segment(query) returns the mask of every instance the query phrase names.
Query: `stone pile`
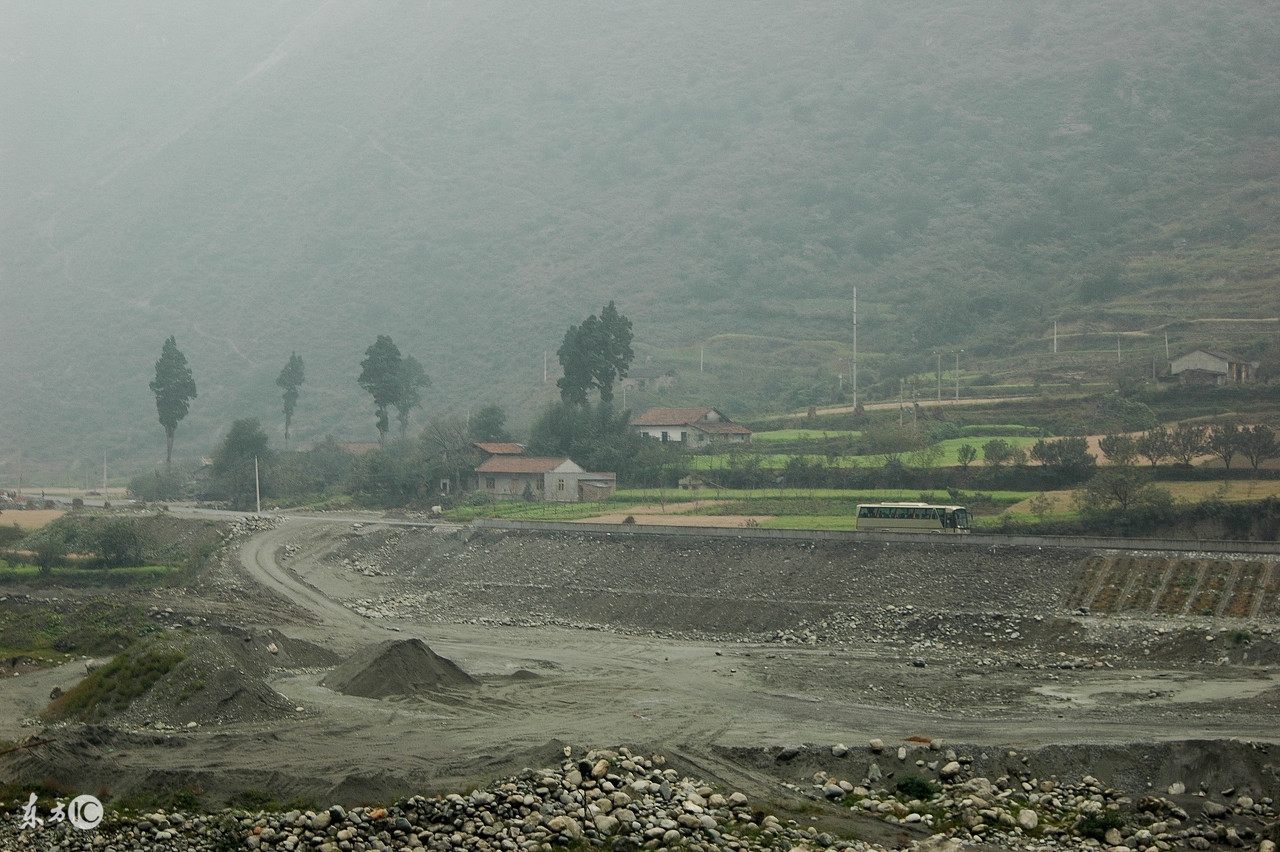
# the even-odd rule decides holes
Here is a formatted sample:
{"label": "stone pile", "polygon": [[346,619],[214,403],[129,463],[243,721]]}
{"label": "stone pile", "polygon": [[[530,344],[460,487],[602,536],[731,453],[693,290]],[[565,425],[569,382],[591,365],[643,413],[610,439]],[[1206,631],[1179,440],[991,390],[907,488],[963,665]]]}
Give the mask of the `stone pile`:
{"label": "stone pile", "polygon": [[[917,761],[918,775],[899,777],[894,790],[880,785],[883,775],[875,759],[858,785],[818,771],[811,789],[818,795],[895,824],[918,824],[927,830],[966,842],[979,842],[1007,848],[1054,847],[1101,849],[1118,852],[1167,852],[1174,849],[1207,850],[1221,845],[1275,852],[1275,837],[1280,835],[1278,815],[1271,797],[1234,796],[1235,790],[1223,791],[1224,802],[1206,798],[1184,808],[1171,798],[1148,795],[1136,799],[1089,776],[1072,785],[1052,779],[1003,775],[994,780],[970,774],[971,760],[948,749],[936,761]],[[1184,784],[1173,784],[1167,792],[1186,801]],[[873,739],[868,750],[874,754],[882,750],[882,742]]]}
{"label": "stone pile", "polygon": [[54,848],[62,850],[195,850],[228,849],[357,852],[361,850],[476,850],[550,852],[556,847],[589,845],[625,851],[676,847],[697,852],[725,849],[741,852],[799,847],[863,851],[874,848],[867,843],[845,840],[752,810],[745,794],[722,794],[667,767],[663,758],[634,756],[626,748],[615,751],[591,751],[582,760],[566,760],[559,769],[530,770],[465,796],[455,793],[440,798],[410,797],[390,807],[331,807],[325,810],[258,813],[229,810],[219,814],[192,816],[168,812],[111,818],[93,831],[78,831],[64,824],[19,830],[19,817],[8,811],[0,822],[0,848]]}
{"label": "stone pile", "polygon": [[274,516],[251,515],[240,517],[230,522],[227,537],[231,539],[236,539],[275,529],[281,522],[281,518]]}
{"label": "stone pile", "polygon": [[[97,850],[313,850],[317,852],[400,850],[502,852],[551,852],[558,848],[599,848],[633,852],[643,849],[680,849],[692,852],[748,852],[802,850],[872,850],[881,848],[860,840],[849,840],[753,809],[743,793],[723,793],[666,767],[662,756],[640,757],[624,749],[591,751],[579,760],[566,759],[558,769],[529,770],[466,795],[413,796],[388,807],[357,807],[275,813],[226,810],[216,814],[155,813],[112,816],[94,830],[76,830],[65,823],[22,828],[15,809],[0,809],[0,849]],[[1272,800],[1238,796],[1224,803],[1207,798],[1192,810],[1161,796],[1144,796],[1136,800],[1087,776],[1073,785],[1038,779],[968,777],[968,759],[940,753],[933,793],[915,784],[912,795],[816,774],[812,794],[904,827],[917,824],[920,852],[951,852],[976,843],[991,848],[1101,852],[1167,852],[1178,849],[1244,848],[1275,852],[1276,813]],[[1184,793],[1174,784],[1170,797]]]}

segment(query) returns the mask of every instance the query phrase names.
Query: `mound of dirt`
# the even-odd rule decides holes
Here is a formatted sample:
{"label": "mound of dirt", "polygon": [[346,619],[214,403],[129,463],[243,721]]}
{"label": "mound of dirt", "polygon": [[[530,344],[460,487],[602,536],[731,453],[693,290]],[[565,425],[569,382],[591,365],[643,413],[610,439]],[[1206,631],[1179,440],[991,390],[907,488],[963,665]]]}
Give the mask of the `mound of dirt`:
{"label": "mound of dirt", "polygon": [[156,727],[184,727],[194,722],[201,726],[266,721],[296,715],[296,704],[268,686],[264,679],[274,671],[333,666],[339,656],[317,645],[288,637],[276,630],[250,631],[229,629],[216,633],[199,633],[168,637],[164,644],[180,651],[184,656],[171,670],[140,695],[115,717],[118,722]]}
{"label": "mound of dirt", "polygon": [[451,661],[438,655],[419,639],[389,640],[364,648],[321,680],[321,685],[347,695],[379,699],[395,696],[429,696],[442,690],[475,685],[476,681]]}

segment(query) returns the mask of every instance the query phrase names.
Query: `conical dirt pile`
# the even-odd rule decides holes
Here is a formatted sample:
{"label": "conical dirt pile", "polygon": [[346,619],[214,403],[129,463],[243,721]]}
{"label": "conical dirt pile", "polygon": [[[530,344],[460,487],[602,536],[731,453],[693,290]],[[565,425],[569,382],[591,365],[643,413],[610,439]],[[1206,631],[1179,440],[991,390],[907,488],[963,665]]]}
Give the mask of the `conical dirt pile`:
{"label": "conical dirt pile", "polygon": [[321,685],[347,695],[379,699],[397,695],[410,696],[430,695],[439,691],[474,685],[475,681],[451,661],[435,654],[421,639],[389,640],[365,648],[337,667],[321,681]]}

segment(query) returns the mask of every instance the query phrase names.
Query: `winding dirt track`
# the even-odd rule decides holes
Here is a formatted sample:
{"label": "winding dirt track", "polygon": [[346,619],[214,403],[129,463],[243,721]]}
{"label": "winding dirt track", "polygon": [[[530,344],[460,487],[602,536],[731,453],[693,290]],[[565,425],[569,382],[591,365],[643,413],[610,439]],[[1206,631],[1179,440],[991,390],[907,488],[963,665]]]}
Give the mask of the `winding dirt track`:
{"label": "winding dirt track", "polygon": [[[274,530],[254,536],[244,546],[241,560],[255,581],[311,611],[320,624],[300,632],[341,652],[390,637],[418,636],[471,673],[487,678],[485,699],[451,699],[469,708],[435,733],[439,741],[455,737],[468,748],[536,743],[552,737],[605,744],[633,739],[699,745],[757,746],[801,742],[856,742],[872,737],[892,738],[920,734],[963,742],[1040,744],[1205,738],[1227,736],[1274,737],[1274,720],[1187,712],[1183,718],[1149,717],[1138,707],[1110,718],[1065,718],[1059,711],[1069,695],[1089,696],[1090,706],[1130,701],[1125,679],[1142,679],[1143,671],[1074,672],[1067,685],[1054,678],[1058,692],[1046,691],[1045,673],[1024,669],[982,672],[984,699],[993,703],[988,714],[978,705],[959,717],[867,700],[866,684],[903,679],[903,669],[947,692],[961,674],[932,666],[927,672],[913,671],[906,650],[882,645],[842,649],[762,646],[740,643],[686,642],[553,627],[530,628],[397,621],[392,625],[358,616],[341,601],[369,596],[372,584],[392,589],[413,579],[373,577],[358,587],[321,557],[350,531],[347,523],[290,519]],[[1166,672],[1159,676],[1172,703],[1185,695],[1194,711],[1194,696],[1256,693],[1276,686],[1265,673],[1251,672],[1234,681],[1221,672]],[[503,680],[521,669],[541,676],[533,681]],[[287,543],[296,548],[283,567],[276,558]],[[458,621],[465,621],[467,602],[458,600]],[[691,604],[708,606],[699,596]]]}

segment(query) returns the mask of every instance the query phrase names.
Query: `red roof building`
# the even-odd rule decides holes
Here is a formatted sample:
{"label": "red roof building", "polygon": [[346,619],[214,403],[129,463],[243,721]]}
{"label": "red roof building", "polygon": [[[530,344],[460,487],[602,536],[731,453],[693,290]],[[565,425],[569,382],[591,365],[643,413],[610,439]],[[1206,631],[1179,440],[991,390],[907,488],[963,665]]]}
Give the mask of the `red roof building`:
{"label": "red roof building", "polygon": [[498,498],[547,500],[557,502],[601,501],[611,495],[616,488],[616,473],[588,472],[568,458],[554,458],[505,455],[494,455],[475,469],[476,489]]}

